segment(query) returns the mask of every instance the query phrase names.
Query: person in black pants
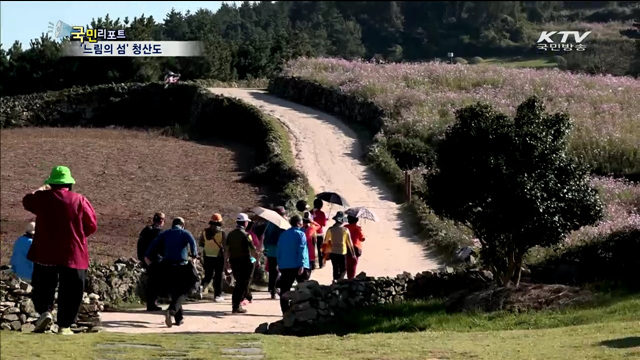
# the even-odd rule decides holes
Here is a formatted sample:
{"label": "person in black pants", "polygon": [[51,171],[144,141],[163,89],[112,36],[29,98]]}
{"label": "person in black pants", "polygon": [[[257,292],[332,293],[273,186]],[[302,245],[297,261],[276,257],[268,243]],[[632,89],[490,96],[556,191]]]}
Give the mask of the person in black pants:
{"label": "person in black pants", "polygon": [[301,283],[309,280],[311,271],[305,268],[303,270],[297,269],[281,269],[281,274],[278,286],[279,286],[280,296],[280,304],[283,315],[290,307],[289,301],[283,295],[290,291],[294,283],[294,282]]}
{"label": "person in black pants", "polygon": [[247,294],[250,279],[254,265],[251,260],[251,256],[257,258],[258,254],[252,242],[245,229],[250,221],[249,217],[244,213],[237,214],[236,223],[237,225],[235,229],[228,233],[225,245],[225,256],[229,263],[235,280],[235,285],[232,296],[232,313],[247,313],[246,309],[243,308],[241,304]]}
{"label": "person in black pants", "polygon": [[205,273],[201,283],[200,294],[201,299],[203,296],[203,291],[207,288],[209,283],[213,280],[214,294],[214,301],[217,302],[223,301],[222,294],[223,274],[225,262],[223,247],[226,240],[226,233],[221,230],[222,222],[222,216],[217,213],[212,215],[208,228],[203,231],[200,236],[200,244],[203,248],[203,265]]}
{"label": "person in black pants", "polygon": [[197,277],[193,270],[193,265],[189,261],[189,252],[194,257],[198,256],[198,251],[195,239],[190,232],[184,229],[185,223],[184,219],[178,217],[173,220],[172,224],[172,228],[161,233],[150,245],[145,258],[148,264],[151,262],[149,258],[156,250],[159,245],[164,249],[164,255],[160,263],[162,268],[163,278],[169,291],[171,298],[171,302],[167,310],[165,317],[165,323],[168,327],[172,326],[171,316],[173,315],[175,320],[175,324],[179,326],[183,324],[183,317],[182,304],[190,290],[195,284]]}
{"label": "person in black pants", "polygon": [[81,305],[83,296],[87,270],[83,269],[75,269],[62,266],[47,266],[34,263],[32,286],[33,286],[32,297],[36,312],[40,314],[45,314],[50,313],[53,309],[56,288],[59,283],[58,296],[58,310],[57,321],[59,328],[63,329],[70,328],[75,323],[78,311]]}
{"label": "person in black pants", "polygon": [[[277,256],[276,255],[279,237],[285,231],[272,223],[269,222],[265,230],[263,242],[267,257],[269,272],[268,270],[269,276],[268,289],[271,294],[272,299],[276,298],[277,281],[279,276]],[[286,211],[284,207],[279,206],[274,209],[275,211],[286,219]]]}
{"label": "person in black pants", "polygon": [[280,265],[279,269],[281,274],[278,286],[280,290],[280,303],[283,314],[287,311],[290,306],[285,294],[290,291],[294,281],[301,283],[308,280],[310,276],[310,268],[307,239],[305,234],[302,230],[303,221],[299,215],[293,215],[290,220],[291,228],[283,232],[278,242],[277,255],[278,261]]}
{"label": "person in black pants", "polygon": [[153,224],[146,226],[140,233],[137,245],[137,256],[147,274],[147,284],[145,298],[146,296],[147,311],[161,311],[162,309],[157,303],[161,278],[159,266],[160,258],[159,253],[162,253],[162,249],[157,249],[158,251],[150,257],[151,263],[148,265],[145,260],[145,256],[151,242],[161,233],[165,220],[165,214],[158,212],[153,215]]}
{"label": "person in black pants", "polygon": [[70,168],[63,166],[54,166],[44,186],[24,196],[23,201],[24,209],[36,215],[36,227],[31,246],[26,258],[34,263],[32,278],[32,297],[35,309],[40,314],[36,322],[34,332],[44,332],[53,320],[52,312],[55,302],[55,291],[58,286],[58,333],[62,335],[74,335],[70,327],[76,320],[82,301],[87,270],[89,266],[88,237],[97,232],[97,220],[95,210],[87,198],[72,190],[75,180],[71,175]]}

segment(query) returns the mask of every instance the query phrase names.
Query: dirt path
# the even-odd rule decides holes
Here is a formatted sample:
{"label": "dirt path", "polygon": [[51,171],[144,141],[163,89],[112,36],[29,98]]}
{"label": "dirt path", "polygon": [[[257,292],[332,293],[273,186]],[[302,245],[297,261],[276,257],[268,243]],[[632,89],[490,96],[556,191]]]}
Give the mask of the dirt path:
{"label": "dirt path", "polygon": [[[424,256],[423,247],[416,242],[412,233],[403,225],[398,204],[394,203],[383,185],[361,161],[363,154],[355,133],[340,120],[327,114],[268,94],[263,91],[232,88],[212,88],[212,92],[241,99],[276,117],[289,129],[296,155],[296,165],[305,173],[316,192],[333,191],[342,194],[352,206],[365,206],[375,212],[380,221],[374,223],[369,221],[361,224],[366,237],[358,269],[372,276],[393,276],[404,271],[415,273],[436,268],[437,264]],[[316,279],[322,283],[330,283],[330,271],[323,271]],[[339,209],[333,205],[331,216]]]}
{"label": "dirt path", "polygon": [[[366,236],[358,269],[372,276],[392,276],[407,271],[414,274],[426,270],[438,268],[438,264],[424,255],[423,247],[416,242],[414,237],[401,220],[399,205],[393,202],[384,186],[360,160],[363,154],[355,133],[335,117],[267,94],[263,91],[231,88],[211,88],[211,92],[242,99],[279,119],[288,129],[291,135],[296,158],[296,165],[305,173],[316,192],[333,191],[342,194],[352,206],[365,206],[375,212],[380,221],[361,223]],[[276,321],[281,318],[278,301],[271,300],[264,294],[257,293],[259,298],[246,308],[250,312],[245,315],[231,315],[231,302],[190,304],[185,307],[185,325],[178,327],[166,328],[162,315],[139,311],[127,313],[103,313],[102,317],[107,331],[133,332],[253,332],[260,323]],[[331,265],[313,272],[312,278],[323,284],[331,283]],[[339,209],[334,205],[331,209],[331,217]]]}
{"label": "dirt path", "polygon": [[[226,299],[220,303],[216,303],[210,300],[196,303],[190,303],[183,306],[185,319],[184,324],[180,326],[173,326],[169,329],[165,324],[164,312],[147,312],[142,309],[123,312],[104,312],[100,314],[104,330],[110,332],[133,333],[253,333],[260,324],[266,322],[270,323],[282,319],[282,315],[278,300],[271,300],[266,292],[254,292],[254,302],[246,306],[248,314],[232,314],[231,295],[225,295]],[[168,305],[161,305],[164,310]]]}

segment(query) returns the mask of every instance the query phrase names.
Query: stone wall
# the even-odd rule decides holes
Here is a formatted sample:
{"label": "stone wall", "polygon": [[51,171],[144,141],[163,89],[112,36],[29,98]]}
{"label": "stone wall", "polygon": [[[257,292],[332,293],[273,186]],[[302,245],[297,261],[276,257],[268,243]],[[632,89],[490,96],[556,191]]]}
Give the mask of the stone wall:
{"label": "stone wall", "polygon": [[320,285],[314,280],[297,285],[295,290],[285,294],[284,298],[290,302],[290,309],[283,314],[283,320],[270,324],[266,323],[262,324],[255,330],[260,333],[279,334],[312,335],[316,332],[317,326],[343,316],[351,310],[373,305],[398,303],[403,301],[436,298],[443,298],[462,290],[481,289],[491,282],[493,278],[490,272],[475,270],[466,270],[454,271],[451,267],[439,272],[426,271],[415,275],[405,273],[392,278],[388,277],[370,278],[364,273],[360,273],[354,280],[343,280],[329,286]]}
{"label": "stone wall", "polygon": [[[27,283],[13,278],[7,271],[3,271],[0,275],[0,329],[27,332],[32,332],[35,328],[35,323],[39,316],[35,309],[33,302],[31,298],[32,286]],[[77,323],[71,328],[75,332],[96,332],[100,330],[101,325],[100,316],[100,312],[104,310],[104,304],[98,295],[85,292],[78,316]],[[49,332],[57,332],[58,329],[56,324],[52,324],[47,330]],[[57,306],[52,313],[55,322],[57,313]],[[56,290],[55,299],[58,295]]]}
{"label": "stone wall", "polygon": [[[118,259],[112,265],[92,264],[88,270],[83,301],[78,318],[76,332],[98,331],[101,327],[99,312],[115,308],[124,303],[143,303],[147,278],[146,273],[137,259]],[[31,297],[32,286],[11,276],[11,273],[6,265],[0,271],[0,325],[3,330],[17,330],[25,332],[33,331],[33,325],[39,315],[35,311]],[[200,276],[204,277],[204,271],[200,262],[196,259],[195,263]],[[225,278],[225,288],[229,288],[232,278]],[[193,293],[187,301],[197,299],[197,294]],[[160,302],[168,303],[168,299],[161,297]],[[52,326],[51,331],[57,331],[56,326]],[[56,320],[56,310],[53,314]]]}
{"label": "stone wall", "polygon": [[91,293],[95,293],[104,301],[107,308],[117,307],[118,304],[136,302],[140,300],[140,293],[144,292],[141,288],[145,285],[141,281],[145,281],[144,271],[139,262],[135,259],[118,259],[112,265],[98,264],[91,264],[87,275],[86,290]]}
{"label": "stone wall", "polygon": [[[118,306],[124,303],[138,303],[142,304],[146,302],[145,294],[148,278],[146,272],[137,259],[131,258],[129,259],[119,259],[115,261],[113,265],[95,264],[91,264],[87,277],[86,289],[88,292],[97,294],[104,302],[106,309],[117,309]],[[204,270],[201,262],[197,258],[194,262],[201,279],[204,277]],[[232,284],[232,278],[225,277],[224,282],[224,288],[228,289]],[[160,302],[166,303],[167,294],[161,294]],[[193,300],[197,299],[197,293],[190,294],[189,299]]]}

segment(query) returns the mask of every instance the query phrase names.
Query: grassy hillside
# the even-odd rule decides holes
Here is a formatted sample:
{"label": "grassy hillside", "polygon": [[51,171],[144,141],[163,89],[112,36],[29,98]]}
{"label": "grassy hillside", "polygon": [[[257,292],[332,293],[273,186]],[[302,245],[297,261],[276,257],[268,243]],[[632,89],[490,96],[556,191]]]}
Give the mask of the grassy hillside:
{"label": "grassy hillside", "polygon": [[[570,152],[591,168],[594,175],[605,176],[593,178],[593,185],[598,188],[606,206],[605,219],[595,226],[583,228],[569,235],[566,245],[605,238],[614,231],[640,227],[640,185],[613,179],[607,176],[614,174],[635,177],[640,173],[640,81],[627,77],[577,75],[553,69],[523,69],[518,67],[527,66],[546,67],[550,63],[514,58],[498,67],[499,59],[478,59],[477,65],[448,64],[439,62],[392,64],[377,64],[365,62],[352,62],[336,59],[313,59],[303,58],[288,63],[282,75],[271,82],[269,91],[292,100],[338,114],[350,124],[366,128],[375,136],[369,152],[369,163],[400,193],[404,186],[404,170],[412,173],[413,201],[406,207],[420,230],[422,240],[427,246],[436,245],[445,254],[450,254],[461,245],[471,245],[473,236],[465,227],[436,217],[420,198],[427,190],[422,177],[433,164],[434,156],[433,150],[445,128],[454,122],[454,110],[479,101],[486,102],[511,115],[521,102],[534,94],[545,100],[546,110],[567,112],[573,120],[574,127],[569,139]],[[533,256],[539,259],[543,252]]]}
{"label": "grassy hillside", "polygon": [[574,75],[566,72],[486,66],[454,65],[434,62],[418,64],[389,64],[381,65],[324,58],[326,59],[299,59],[289,63],[283,74],[311,80],[372,101],[393,115],[386,129],[390,135],[407,133],[410,127],[412,133],[441,133],[447,125],[454,121],[454,109],[480,101],[490,102],[500,110],[513,115],[517,106],[529,96],[538,95],[544,100],[549,111],[567,111],[574,120],[575,128],[571,135],[570,148],[575,155],[583,159],[599,173],[633,173],[640,171],[640,81],[626,77]]}

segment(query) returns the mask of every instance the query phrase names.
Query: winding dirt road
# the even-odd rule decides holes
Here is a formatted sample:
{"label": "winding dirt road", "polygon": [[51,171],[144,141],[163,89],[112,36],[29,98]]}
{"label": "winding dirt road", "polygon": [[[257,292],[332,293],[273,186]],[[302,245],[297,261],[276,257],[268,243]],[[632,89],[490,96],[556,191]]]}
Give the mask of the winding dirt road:
{"label": "winding dirt road", "polygon": [[[418,244],[410,229],[401,218],[400,206],[392,201],[389,191],[384,186],[362,162],[363,150],[354,132],[338,119],[325,113],[270,95],[264,91],[232,88],[211,88],[212,93],[238,98],[257,107],[281,121],[289,131],[296,159],[296,165],[308,178],[316,193],[324,191],[333,191],[343,195],[352,206],[366,206],[378,216],[379,222],[368,221],[361,224],[366,237],[358,269],[370,276],[394,276],[405,271],[413,274],[439,267],[436,262],[426,256],[422,246]],[[163,316],[140,311],[109,313],[102,313],[103,322],[107,331],[140,333],[151,332],[253,332],[260,323],[276,321],[281,318],[278,302],[260,294],[259,298],[247,307],[249,313],[244,315],[230,315],[231,305],[228,300],[223,303],[198,303],[185,306],[185,324],[179,327],[165,328]],[[312,279],[324,284],[331,283],[331,263],[327,267],[313,272]],[[339,208],[333,205],[324,209],[332,217]]]}

